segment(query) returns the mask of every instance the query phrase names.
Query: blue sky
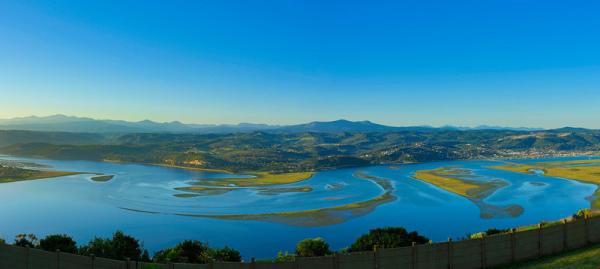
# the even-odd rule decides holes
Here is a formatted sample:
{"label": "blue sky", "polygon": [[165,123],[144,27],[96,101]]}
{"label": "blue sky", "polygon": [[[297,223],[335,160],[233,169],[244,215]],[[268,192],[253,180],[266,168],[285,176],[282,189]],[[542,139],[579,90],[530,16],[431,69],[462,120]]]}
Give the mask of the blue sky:
{"label": "blue sky", "polygon": [[6,1],[0,1],[0,118],[33,115],[66,114],[99,118],[216,123],[256,122],[285,124],[334,119],[367,120],[394,125],[451,125],[472,126],[481,124],[540,127],[580,126],[600,129],[600,1],[529,1],[525,0],[479,1],[81,1]]}

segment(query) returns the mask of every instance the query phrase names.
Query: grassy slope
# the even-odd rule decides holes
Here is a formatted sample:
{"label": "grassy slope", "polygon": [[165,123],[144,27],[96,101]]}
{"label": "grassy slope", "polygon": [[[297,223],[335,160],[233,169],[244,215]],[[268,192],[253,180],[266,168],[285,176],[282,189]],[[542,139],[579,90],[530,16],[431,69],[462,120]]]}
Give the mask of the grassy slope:
{"label": "grassy slope", "polygon": [[570,269],[595,269],[600,268],[600,245],[595,245],[590,247],[589,247],[566,253],[555,256],[543,258],[541,259],[509,266],[501,268],[506,269]]}

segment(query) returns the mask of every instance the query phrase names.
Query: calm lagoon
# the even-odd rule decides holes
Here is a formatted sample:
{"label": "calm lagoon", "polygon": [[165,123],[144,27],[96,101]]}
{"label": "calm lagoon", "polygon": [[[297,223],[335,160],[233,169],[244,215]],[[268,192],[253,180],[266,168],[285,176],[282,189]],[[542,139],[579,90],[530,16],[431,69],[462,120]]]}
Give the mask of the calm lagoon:
{"label": "calm lagoon", "polygon": [[[450,237],[456,238],[491,228],[505,228],[536,223],[545,220],[555,220],[569,215],[580,209],[590,207],[589,197],[598,186],[536,174],[528,175],[485,168],[500,163],[495,161],[458,161],[342,169],[319,172],[308,180],[279,187],[311,187],[311,192],[265,192],[255,188],[240,188],[228,192],[188,197],[176,197],[182,193],[175,188],[188,186],[204,178],[224,178],[232,175],[135,164],[121,164],[101,162],[47,160],[1,156],[0,159],[43,164],[54,170],[99,173],[115,176],[108,182],[91,181],[91,173],[47,179],[0,184],[0,236],[10,241],[17,233],[35,233],[38,237],[55,233],[65,233],[73,236],[80,243],[86,242],[95,236],[109,237],[117,228],[140,239],[151,252],[171,246],[185,239],[197,239],[215,246],[229,246],[240,250],[244,257],[268,258],[276,256],[278,251],[292,251],[299,240],[310,237],[324,237],[334,249],[341,249],[372,228],[390,226],[402,226],[419,232],[436,241],[443,241]],[[509,183],[483,200],[488,205],[497,206],[519,205],[524,211],[517,216],[498,215],[484,218],[480,217],[480,207],[467,199],[412,178],[414,171],[439,167],[460,167],[471,170],[478,180],[502,180]],[[314,217],[308,213],[296,218],[277,216],[266,217],[262,214],[289,212],[312,212],[307,210],[336,207],[371,200],[385,193],[387,189],[360,174],[384,180],[393,187],[389,191],[394,198],[364,209],[351,211],[335,210]],[[519,163],[572,159],[576,158],[514,160]],[[222,219],[222,215],[238,215],[238,219]]]}

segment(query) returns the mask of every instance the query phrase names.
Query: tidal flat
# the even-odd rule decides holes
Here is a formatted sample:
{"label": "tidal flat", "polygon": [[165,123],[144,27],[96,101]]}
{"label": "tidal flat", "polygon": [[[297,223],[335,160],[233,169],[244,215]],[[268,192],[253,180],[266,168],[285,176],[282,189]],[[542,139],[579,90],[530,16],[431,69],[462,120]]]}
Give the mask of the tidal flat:
{"label": "tidal flat", "polygon": [[560,161],[538,162],[529,164],[509,163],[503,165],[489,166],[489,168],[494,169],[527,174],[533,174],[550,177],[556,177],[588,183],[595,184],[598,188],[590,200],[592,201],[592,207],[595,209],[600,209],[600,160],[596,159],[589,160],[578,160]]}
{"label": "tidal flat", "polygon": [[256,173],[251,173],[252,177],[233,177],[213,179],[211,178],[205,178],[197,179],[196,184],[204,186],[235,187],[255,187],[279,185],[296,183],[310,179],[314,174],[314,172],[303,172],[283,173],[279,173],[260,172]]}
{"label": "tidal flat", "polygon": [[214,215],[192,214],[176,214],[176,215],[219,219],[228,220],[247,220],[271,222],[295,226],[308,227],[317,227],[337,224],[368,214],[374,210],[377,206],[394,201],[396,197],[393,193],[394,189],[393,184],[387,179],[367,174],[363,171],[358,171],[352,175],[359,179],[371,181],[376,184],[382,189],[384,193],[369,200],[331,207],[307,210],[256,214],[234,214]]}
{"label": "tidal flat", "polygon": [[500,179],[484,179],[474,174],[472,170],[466,169],[459,167],[441,167],[436,169],[426,170],[419,170],[415,172],[414,178],[428,183],[445,190],[461,196],[468,199],[480,208],[480,216],[485,219],[502,216],[508,216],[515,217],[521,215],[524,210],[520,205],[497,206],[486,203],[484,200],[496,191],[501,188],[508,186],[508,183]]}

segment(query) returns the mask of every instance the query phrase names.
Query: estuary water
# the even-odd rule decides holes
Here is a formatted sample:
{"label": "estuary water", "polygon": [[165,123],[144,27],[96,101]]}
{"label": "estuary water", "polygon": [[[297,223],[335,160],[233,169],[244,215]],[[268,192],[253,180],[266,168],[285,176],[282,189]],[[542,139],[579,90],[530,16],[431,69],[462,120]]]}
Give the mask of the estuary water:
{"label": "estuary water", "polygon": [[[44,169],[90,173],[47,179],[0,184],[0,236],[10,242],[17,233],[34,233],[40,237],[48,234],[63,233],[71,235],[80,243],[87,242],[95,236],[108,237],[116,230],[121,230],[142,240],[145,247],[153,252],[187,239],[197,239],[218,247],[229,246],[239,250],[245,258],[253,257],[262,258],[275,257],[278,251],[293,251],[296,243],[303,238],[324,237],[334,249],[342,249],[373,227],[402,226],[410,230],[415,230],[435,241],[444,241],[491,228],[506,228],[562,218],[590,205],[589,198],[598,186],[536,174],[528,175],[486,168],[503,161],[459,161],[352,168],[319,172],[306,181],[276,187],[281,188],[310,188],[311,192],[270,192],[264,188],[239,188],[228,192],[185,196],[177,188],[190,186],[204,179],[233,177],[227,174],[195,171],[147,165],[81,161],[62,161],[0,156],[0,160],[6,160],[44,165]],[[412,178],[416,170],[433,169],[440,167],[459,167],[472,171],[474,180],[501,180],[508,183],[483,200],[484,207],[519,206],[523,211],[513,215],[501,214],[482,215],[482,205],[460,196]],[[393,198],[352,210],[344,210],[344,206],[373,200],[388,192]],[[94,182],[92,173],[115,175],[112,180],[105,182]],[[518,163],[578,159],[573,158],[513,160]],[[304,212],[295,217],[286,217],[277,213]],[[330,209],[323,212],[314,210],[323,208]]]}

